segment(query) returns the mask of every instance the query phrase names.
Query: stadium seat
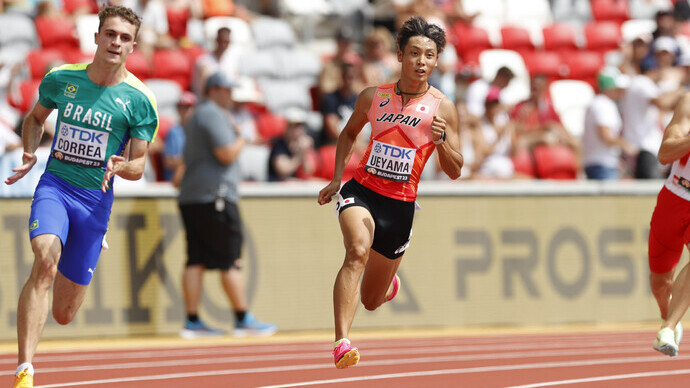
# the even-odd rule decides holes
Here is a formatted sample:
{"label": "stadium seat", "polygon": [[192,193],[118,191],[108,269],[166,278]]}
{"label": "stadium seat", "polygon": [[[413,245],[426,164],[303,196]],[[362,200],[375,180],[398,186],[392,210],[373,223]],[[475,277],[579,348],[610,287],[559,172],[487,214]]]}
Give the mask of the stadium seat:
{"label": "stadium seat", "polygon": [[238,163],[240,171],[241,179],[247,181],[252,181],[263,182],[268,180],[268,166],[271,149],[266,145],[258,145],[250,144],[244,146],[238,158]]}
{"label": "stadium seat", "polygon": [[251,28],[256,46],[260,49],[277,46],[292,47],[297,43],[297,38],[293,29],[287,21],[278,18],[262,17],[254,19],[251,23]]}
{"label": "stadium seat", "polygon": [[541,179],[568,180],[577,179],[579,169],[576,155],[574,151],[568,147],[560,145],[541,145],[533,148],[532,151],[535,162],[537,177]]}
{"label": "stadium seat", "polygon": [[139,51],[135,49],[127,58],[126,65],[127,70],[134,74],[138,78],[143,81],[151,77],[151,71],[150,66],[147,59],[145,55]]}
{"label": "stadium seat", "polygon": [[0,26],[2,26],[2,33],[0,33],[0,48],[6,48],[12,46],[23,46],[28,52],[28,49],[37,47],[39,43],[35,25],[31,18],[22,14],[12,13],[13,14],[7,13],[3,14],[0,14]]}
{"label": "stadium seat", "polygon": [[309,91],[311,86],[306,84],[302,81],[298,80],[271,78],[261,78],[257,80],[260,89],[263,93],[265,98],[265,104],[269,111],[274,112],[279,114],[284,112],[291,107],[297,107],[309,112],[313,105]]}
{"label": "stadium seat", "polygon": [[509,85],[502,92],[502,100],[508,104],[514,104],[523,100],[529,96],[529,73],[523,59],[520,54],[514,51],[501,49],[491,49],[482,51],[479,56],[480,71],[482,78],[489,80],[493,79],[498,69],[503,66],[507,66],[511,69],[515,76]]}
{"label": "stadium seat", "polygon": [[98,6],[95,0],[63,0],[63,10],[70,14],[73,14],[78,11],[83,12],[90,14],[98,14]]}
{"label": "stadium seat", "polygon": [[603,58],[599,53],[588,51],[577,51],[563,57],[563,61],[567,66],[567,78],[586,81],[594,88],[596,84],[595,80],[597,74],[604,64]]}
{"label": "stadium seat", "polygon": [[241,75],[259,78],[274,77],[279,77],[282,70],[279,63],[274,60],[274,53],[270,50],[251,50],[242,54],[239,61],[239,71]]}
{"label": "stadium seat", "polygon": [[505,26],[501,28],[502,48],[519,52],[520,53],[531,52],[535,50],[535,46],[531,39],[529,31],[523,27],[515,26]]}
{"label": "stadium seat", "polygon": [[493,46],[489,38],[487,31],[481,28],[473,26],[469,26],[462,23],[455,23],[453,27],[455,33],[457,37],[456,48],[458,55],[463,58],[464,61],[468,62],[479,53],[487,49],[491,49]]}
{"label": "stadium seat", "polygon": [[165,116],[177,119],[178,115],[176,105],[183,91],[178,83],[172,80],[151,78],[145,81],[145,85],[149,88],[156,98],[160,117],[161,116]]}
{"label": "stadium seat", "polygon": [[276,137],[282,136],[287,127],[287,120],[283,117],[267,111],[259,114],[256,120],[256,126],[259,136],[263,139],[268,141]]}
{"label": "stadium seat", "polygon": [[[318,149],[318,159],[317,170],[314,175],[317,177],[327,180],[332,180],[335,167],[335,161],[336,145],[324,145]],[[342,181],[345,182],[349,180],[353,177],[359,163],[361,156],[357,152],[353,152],[343,174]]]}
{"label": "stadium seat", "polygon": [[621,32],[623,41],[630,42],[640,35],[649,34],[651,35],[656,28],[656,24],[653,20],[647,19],[632,19],[624,22],[621,26]]}
{"label": "stadium seat", "polygon": [[629,19],[630,19],[630,13],[629,0],[591,0],[591,10],[593,21],[611,21],[620,24]]}
{"label": "stadium seat", "polygon": [[42,79],[46,73],[51,69],[48,68],[58,63],[61,64],[65,62],[65,59],[61,51],[54,49],[38,49],[30,52],[27,56],[26,60],[29,66],[30,74],[32,79]]}
{"label": "stadium seat", "polygon": [[186,37],[187,33],[187,29],[188,21],[191,17],[191,13],[189,8],[183,8],[177,9],[170,6],[166,4],[166,13],[168,24],[168,32],[171,37],[176,40]]}
{"label": "stadium seat", "polygon": [[462,6],[466,13],[471,14],[478,14],[477,19],[481,19],[485,18],[490,20],[494,20],[503,23],[505,16],[505,0],[462,0]]}
{"label": "stadium seat", "polygon": [[206,38],[207,49],[212,50],[215,46],[215,40],[217,35],[217,31],[222,27],[228,27],[231,31],[231,44],[252,47],[254,46],[254,40],[251,28],[247,22],[237,17],[229,17],[218,16],[214,17],[210,17],[204,21],[204,30]]}
{"label": "stadium seat", "polygon": [[279,7],[283,13],[294,15],[301,15],[305,16],[318,15],[326,15],[331,13],[333,7],[331,5],[327,0],[280,0],[278,3]]}
{"label": "stadium seat", "polygon": [[188,90],[190,84],[192,67],[186,55],[181,50],[175,49],[159,49],[154,52],[153,58],[152,73],[152,78],[160,78],[174,80],[180,85],[183,90]]}
{"label": "stadium seat", "polygon": [[586,48],[591,51],[596,51],[602,54],[608,51],[619,49],[622,41],[622,35],[620,25],[614,22],[590,22],[585,25],[584,31],[586,42]]}
{"label": "stadium seat", "polygon": [[551,83],[549,87],[550,96],[554,107],[566,129],[575,137],[581,137],[584,131],[585,112],[595,95],[594,88],[588,83],[584,81],[574,80],[558,80]]}
{"label": "stadium seat", "polygon": [[19,85],[19,93],[8,93],[8,100],[9,104],[19,110],[23,116],[25,114],[31,109],[37,98],[39,85],[40,85],[41,79],[29,79],[21,82]]}
{"label": "stadium seat", "polygon": [[541,74],[547,76],[551,80],[562,78],[567,71],[561,59],[561,56],[555,52],[541,51],[535,51],[533,52],[524,53],[523,56],[526,65],[529,72],[530,76]]}
{"label": "stadium seat", "polygon": [[281,65],[281,78],[293,79],[297,79],[301,78],[315,85],[322,68],[322,64],[320,58],[308,51],[299,49],[294,49],[290,50],[284,49],[274,51],[276,61]]}
{"label": "stadium seat", "polygon": [[547,51],[552,51],[563,54],[574,51],[578,49],[575,30],[571,25],[563,23],[553,23],[542,28],[543,38],[543,48]]}
{"label": "stadium seat", "polygon": [[531,25],[540,27],[540,28],[553,22],[553,18],[548,0],[521,0],[517,1],[511,0],[505,1],[504,22],[507,23],[525,26]]}
{"label": "stadium seat", "polygon": [[76,28],[80,49],[85,53],[95,53],[97,47],[94,40],[94,32],[98,30],[99,20],[98,15],[87,14],[85,15],[81,15],[76,18]]}
{"label": "stadium seat", "polygon": [[75,25],[69,18],[55,17],[37,17],[34,21],[38,37],[42,47],[46,49],[52,48],[61,49],[79,47],[80,43],[76,31]]}

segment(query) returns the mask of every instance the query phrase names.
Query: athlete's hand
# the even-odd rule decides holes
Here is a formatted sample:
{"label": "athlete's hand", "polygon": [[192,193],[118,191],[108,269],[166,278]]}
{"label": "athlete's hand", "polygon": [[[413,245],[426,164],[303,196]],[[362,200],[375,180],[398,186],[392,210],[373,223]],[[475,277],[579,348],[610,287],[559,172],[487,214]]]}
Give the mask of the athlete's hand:
{"label": "athlete's hand", "polygon": [[125,161],[124,157],[116,155],[112,155],[107,161],[106,170],[101,186],[101,190],[105,193],[109,187],[109,182],[116,173],[117,165]]}
{"label": "athlete's hand", "polygon": [[20,179],[24,177],[33,167],[36,163],[37,159],[36,155],[32,153],[24,152],[22,158],[23,164],[20,166],[13,169],[14,174],[6,179],[5,184],[10,185],[16,182]]}
{"label": "athlete's hand", "polygon": [[433,141],[439,141],[446,129],[446,121],[442,118],[435,115],[432,120],[431,126],[432,138]]}
{"label": "athlete's hand", "polygon": [[340,182],[336,181],[332,181],[320,191],[318,201],[321,206],[330,202],[333,196],[337,194],[340,188]]}

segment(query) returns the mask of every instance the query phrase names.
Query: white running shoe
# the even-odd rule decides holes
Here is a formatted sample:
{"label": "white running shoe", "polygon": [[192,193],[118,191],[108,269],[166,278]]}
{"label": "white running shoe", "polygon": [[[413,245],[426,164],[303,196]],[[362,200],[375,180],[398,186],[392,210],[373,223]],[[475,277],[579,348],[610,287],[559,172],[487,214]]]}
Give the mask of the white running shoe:
{"label": "white running shoe", "polygon": [[674,331],[669,328],[664,328],[659,330],[653,345],[654,349],[666,355],[673,357],[678,355],[678,346],[675,341],[674,335]]}
{"label": "white running shoe", "polygon": [[676,326],[674,330],[674,336],[675,344],[679,346],[682,340],[683,336],[683,327],[681,322],[679,321]]}

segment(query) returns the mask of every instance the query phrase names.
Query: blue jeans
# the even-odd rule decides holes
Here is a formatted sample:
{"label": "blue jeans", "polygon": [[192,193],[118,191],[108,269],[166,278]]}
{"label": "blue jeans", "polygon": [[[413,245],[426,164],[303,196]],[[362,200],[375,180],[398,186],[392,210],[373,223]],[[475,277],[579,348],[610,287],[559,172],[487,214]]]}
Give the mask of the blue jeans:
{"label": "blue jeans", "polygon": [[600,165],[590,165],[585,167],[585,173],[588,179],[599,180],[614,180],[619,179],[619,174],[617,168],[613,168]]}

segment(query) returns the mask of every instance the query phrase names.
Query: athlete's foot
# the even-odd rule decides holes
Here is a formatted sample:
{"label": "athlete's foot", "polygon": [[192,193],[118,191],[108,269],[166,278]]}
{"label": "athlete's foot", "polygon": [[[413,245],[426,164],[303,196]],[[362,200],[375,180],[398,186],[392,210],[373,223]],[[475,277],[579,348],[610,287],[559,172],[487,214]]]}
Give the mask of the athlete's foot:
{"label": "athlete's foot", "polygon": [[392,281],[393,289],[391,294],[386,300],[386,302],[390,301],[395,298],[395,297],[398,293],[400,289],[401,282],[399,277],[396,273]]}
{"label": "athlete's foot", "polygon": [[33,381],[33,375],[29,373],[28,368],[20,372],[15,375],[15,378],[13,388],[34,388]]}
{"label": "athlete's foot", "polygon": [[652,347],[656,350],[666,355],[673,357],[678,355],[678,346],[675,340],[674,335],[674,331],[666,327],[658,331],[657,336]]}
{"label": "athlete's foot", "polygon": [[353,366],[357,364],[360,358],[359,352],[357,348],[352,346],[350,342],[346,337],[335,342],[334,345],[333,355],[335,364],[338,369],[344,369]]}
{"label": "athlete's foot", "polygon": [[682,340],[683,336],[683,327],[680,321],[679,321],[674,329],[674,336],[675,344],[679,346]]}

